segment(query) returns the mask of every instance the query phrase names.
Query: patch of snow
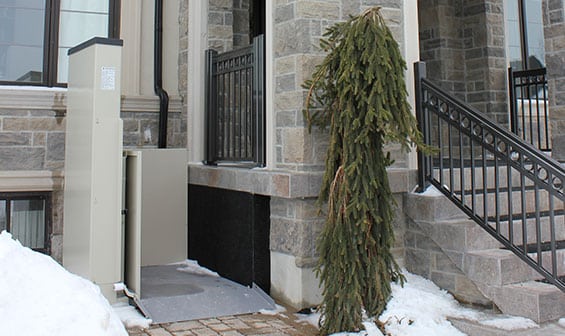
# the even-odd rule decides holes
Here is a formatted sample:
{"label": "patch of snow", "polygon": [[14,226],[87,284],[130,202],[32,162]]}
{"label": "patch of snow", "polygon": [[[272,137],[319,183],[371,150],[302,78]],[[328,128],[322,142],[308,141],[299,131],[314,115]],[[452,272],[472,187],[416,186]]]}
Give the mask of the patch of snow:
{"label": "patch of snow", "polygon": [[122,322],[126,328],[134,328],[147,329],[152,324],[152,320],[146,318],[134,307],[124,302],[112,305],[113,310],[119,317]]}
{"label": "patch of snow", "polygon": [[316,327],[319,327],[319,322],[321,317],[321,313],[315,312],[317,313],[305,314],[295,314],[295,318],[296,317],[298,322],[307,323],[308,323]]}
{"label": "patch of snow", "polygon": [[434,197],[440,196],[443,196],[443,193],[436,188],[435,186],[431,185],[423,192],[418,195]]}
{"label": "patch of snow", "polygon": [[206,268],[199,265],[197,261],[188,259],[187,260],[177,263],[172,264],[174,265],[178,265],[182,267],[177,268],[177,271],[189,273],[191,274],[202,275],[217,277],[219,277],[219,274]]}
{"label": "patch of snow", "polygon": [[537,328],[540,326],[532,320],[523,317],[513,316],[503,316],[505,317],[496,318],[485,320],[478,322],[483,325],[490,326],[509,331],[523,329]]}
{"label": "patch of snow", "polygon": [[115,283],[113,286],[114,291],[117,292],[125,291],[127,288],[124,283],[120,282],[121,283]]}
{"label": "patch of snow", "polygon": [[402,288],[399,284],[392,283],[392,297],[379,320],[385,323],[386,331],[396,336],[404,336],[415,335],[446,336],[465,335],[448,322],[447,317],[457,317],[477,320],[479,316],[478,312],[460,306],[456,300],[446,291],[439,288],[432,282],[419,276],[403,271],[407,281]]}
{"label": "patch of snow", "polygon": [[0,335],[53,336],[127,336],[126,330],[108,302],[100,292],[100,288],[89,281],[69,272],[50,257],[23,246],[5,231],[0,234],[0,314],[2,322],[0,326]]}
{"label": "patch of snow", "polygon": [[565,318],[560,318],[558,321],[559,325],[563,326],[564,328],[565,326]]}
{"label": "patch of snow", "polygon": [[[396,336],[461,336],[465,335],[448,322],[447,317],[460,317],[475,320],[479,319],[480,313],[460,306],[456,300],[447,292],[438,288],[433,282],[403,270],[406,280],[403,288],[399,284],[392,283],[392,297],[379,320],[385,323],[386,332]],[[380,335],[380,330],[374,323],[368,320],[363,323],[366,330],[356,333],[338,333],[333,336],[367,336]],[[317,326],[320,316],[319,314],[303,315],[299,319]]]}
{"label": "patch of snow", "polygon": [[259,312],[260,314],[273,316],[278,315],[282,315],[282,313],[286,312],[286,308],[280,305],[276,304],[275,305],[275,309],[271,310],[261,309]]}

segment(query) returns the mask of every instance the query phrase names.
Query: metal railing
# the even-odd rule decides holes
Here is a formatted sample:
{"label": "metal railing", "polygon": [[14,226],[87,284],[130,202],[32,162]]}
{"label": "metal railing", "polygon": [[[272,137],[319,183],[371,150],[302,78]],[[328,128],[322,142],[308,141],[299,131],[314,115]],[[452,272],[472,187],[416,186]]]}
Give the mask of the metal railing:
{"label": "metal railing", "polygon": [[565,179],[565,172],[559,163],[550,158],[506,129],[495,124],[467,105],[445,92],[425,78],[425,63],[415,63],[416,79],[416,113],[425,143],[437,149],[431,154],[419,153],[419,189],[423,192],[431,183],[472,219],[501,243],[532,267],[550,282],[565,291],[565,281],[559,276],[565,274],[563,247],[565,232],[563,183]]}
{"label": "metal railing", "polygon": [[551,151],[550,140],[548,86],[546,75],[546,68],[529,70],[515,71],[510,67],[508,71],[510,106],[510,112],[511,130],[524,140],[530,143],[542,151]]}
{"label": "metal railing", "polygon": [[206,50],[206,121],[207,127],[206,164],[232,164],[244,166],[264,166],[265,161],[264,70],[264,40],[262,35],[255,38],[250,46],[220,54],[213,50]]}

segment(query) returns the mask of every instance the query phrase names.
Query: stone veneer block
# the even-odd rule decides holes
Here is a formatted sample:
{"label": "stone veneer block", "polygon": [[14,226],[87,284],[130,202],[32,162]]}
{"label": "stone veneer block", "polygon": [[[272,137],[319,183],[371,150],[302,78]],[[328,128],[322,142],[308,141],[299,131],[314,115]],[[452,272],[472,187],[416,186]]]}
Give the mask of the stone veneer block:
{"label": "stone veneer block", "polygon": [[417,221],[429,221],[444,220],[462,218],[469,218],[465,214],[444,196],[437,194],[428,194],[424,193],[420,194],[414,193],[408,193],[406,197],[405,207],[406,213],[408,216]]}
{"label": "stone veneer block", "polygon": [[[189,164],[189,184],[193,184],[239,191],[276,197],[287,198],[308,198],[317,197],[321,187],[323,172],[319,171],[308,172],[276,170],[268,170],[259,168],[251,169],[221,166],[209,166],[197,164]],[[412,187],[409,181],[412,181],[415,172],[407,169],[388,169],[389,179],[393,193],[401,193],[405,192]]]}
{"label": "stone veneer block", "polygon": [[526,283],[504,286],[493,291],[495,294],[494,301],[503,313],[527,317],[538,323],[554,320],[562,317],[565,312],[565,294],[554,286],[538,282],[531,281]]}
{"label": "stone veneer block", "polygon": [[469,278],[477,283],[481,283],[500,286],[530,280],[532,275],[530,267],[511,252],[507,250],[497,249],[492,250],[486,250],[470,252],[465,255],[464,265],[465,271]]}

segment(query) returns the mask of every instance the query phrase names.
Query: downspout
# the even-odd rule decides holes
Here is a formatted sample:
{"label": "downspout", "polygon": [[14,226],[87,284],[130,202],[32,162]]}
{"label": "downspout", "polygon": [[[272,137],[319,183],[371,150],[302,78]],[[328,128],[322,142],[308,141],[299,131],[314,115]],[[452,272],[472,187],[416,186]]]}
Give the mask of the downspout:
{"label": "downspout", "polygon": [[155,20],[154,43],[154,88],[155,94],[159,96],[159,127],[158,148],[167,148],[167,130],[168,114],[169,96],[162,86],[162,60],[163,40],[162,36],[163,34],[163,0],[155,0]]}

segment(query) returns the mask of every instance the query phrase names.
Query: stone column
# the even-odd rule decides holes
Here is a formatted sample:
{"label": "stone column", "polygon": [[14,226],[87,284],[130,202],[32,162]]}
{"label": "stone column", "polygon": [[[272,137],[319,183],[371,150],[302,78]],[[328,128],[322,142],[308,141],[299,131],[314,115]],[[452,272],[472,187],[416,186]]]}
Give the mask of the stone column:
{"label": "stone column", "polygon": [[[328,0],[324,1],[304,0],[274,1],[273,53],[274,57],[274,131],[275,135],[274,148],[268,148],[275,152],[274,169],[298,173],[323,171],[328,142],[328,134],[315,128],[309,133],[303,114],[307,90],[301,87],[305,80],[310,78],[315,66],[323,61],[324,55],[319,46],[319,41],[326,28],[339,21],[348,19],[349,15],[359,14],[368,7],[378,5],[382,7],[382,12],[401,47],[403,43],[403,1],[377,0]],[[316,259],[315,242],[324,222],[324,218],[319,216],[314,198],[281,198],[271,197],[271,291],[273,296],[297,307],[302,307],[318,303],[321,298],[317,280],[313,271]],[[405,155],[392,155],[401,164],[406,164]]]}
{"label": "stone column", "polygon": [[419,6],[421,53],[421,60],[428,62],[428,78],[438,82],[440,86],[472,105],[495,121],[502,124],[508,125],[505,46],[503,0],[450,1],[428,0],[419,0]]}
{"label": "stone column", "polygon": [[233,49],[233,38],[234,34],[233,27],[233,0],[209,0],[208,15],[208,47],[220,52],[229,51]]}
{"label": "stone column", "polygon": [[565,161],[565,59],[565,0],[543,0],[544,26],[544,31],[546,55],[546,63],[548,79],[549,95],[549,109],[552,139],[552,155],[556,160]]}

